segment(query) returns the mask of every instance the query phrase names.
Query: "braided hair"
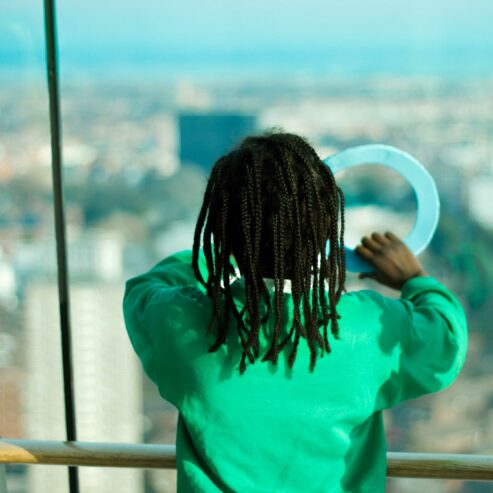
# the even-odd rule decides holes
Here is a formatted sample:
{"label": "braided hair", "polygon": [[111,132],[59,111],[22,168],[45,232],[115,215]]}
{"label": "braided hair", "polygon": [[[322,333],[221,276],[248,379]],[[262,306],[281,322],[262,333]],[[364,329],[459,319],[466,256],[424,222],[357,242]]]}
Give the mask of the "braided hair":
{"label": "braided hair", "polygon": [[[279,354],[289,341],[293,342],[287,365],[292,368],[301,336],[306,339],[310,353],[310,371],[314,370],[318,353],[322,355],[331,351],[328,335],[328,324],[334,338],[338,339],[339,329],[336,305],[345,288],[344,225],[344,197],[329,168],[322,162],[313,149],[302,137],[287,133],[271,133],[263,135],[247,137],[238,148],[219,159],[212,169],[195,229],[192,262],[195,275],[213,302],[212,313],[207,332],[214,332],[216,339],[208,351],[215,352],[226,342],[230,327],[231,314],[236,320],[236,328],[242,349],[239,371],[244,374],[247,359],[252,364],[259,356],[259,331],[272,312],[276,315],[269,348],[261,359],[277,364]],[[287,336],[280,340],[284,305],[283,285],[286,278],[291,280],[294,309],[291,326]],[[240,310],[232,298],[231,277],[235,271],[231,261],[231,254],[236,260],[244,279],[245,293],[245,306]],[[199,269],[199,254],[202,243],[209,277],[204,279]],[[273,307],[263,278],[274,278],[274,294]],[[263,298],[268,311],[261,316],[259,305]],[[330,253],[326,253],[326,241],[330,240]]]}

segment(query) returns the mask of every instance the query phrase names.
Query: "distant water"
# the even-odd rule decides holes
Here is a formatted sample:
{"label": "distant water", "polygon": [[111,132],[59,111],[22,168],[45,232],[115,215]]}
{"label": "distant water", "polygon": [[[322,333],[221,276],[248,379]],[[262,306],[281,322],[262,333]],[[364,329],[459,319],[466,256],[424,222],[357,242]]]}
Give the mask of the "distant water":
{"label": "distant water", "polygon": [[[87,75],[104,78],[110,78],[123,76],[138,77],[182,76],[205,77],[223,76],[228,77],[261,76],[268,77],[305,76],[309,77],[336,76],[357,76],[362,77],[382,74],[407,76],[412,75],[434,76],[458,78],[486,77],[493,76],[493,47],[463,47],[440,49],[413,48],[401,49],[388,47],[384,49],[351,47],[347,49],[309,50],[294,52],[265,51],[251,52],[168,53],[137,51],[103,51],[92,52],[60,50],[60,63],[64,77]],[[38,48],[36,53],[25,54],[4,52],[0,58],[0,75],[13,74],[20,71],[44,71],[44,53]]]}

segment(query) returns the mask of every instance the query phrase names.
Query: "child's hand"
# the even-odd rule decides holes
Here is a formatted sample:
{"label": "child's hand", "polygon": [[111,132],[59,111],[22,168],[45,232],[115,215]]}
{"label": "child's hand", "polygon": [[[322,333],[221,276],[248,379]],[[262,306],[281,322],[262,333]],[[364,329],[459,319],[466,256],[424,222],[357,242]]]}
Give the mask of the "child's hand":
{"label": "child's hand", "polygon": [[391,232],[386,232],[385,235],[373,232],[370,238],[366,236],[362,238],[362,244],[358,246],[355,250],[358,254],[375,267],[375,272],[367,273],[361,273],[358,278],[371,278],[389,287],[400,290],[405,282],[414,277],[428,275],[414,255],[402,241]]}

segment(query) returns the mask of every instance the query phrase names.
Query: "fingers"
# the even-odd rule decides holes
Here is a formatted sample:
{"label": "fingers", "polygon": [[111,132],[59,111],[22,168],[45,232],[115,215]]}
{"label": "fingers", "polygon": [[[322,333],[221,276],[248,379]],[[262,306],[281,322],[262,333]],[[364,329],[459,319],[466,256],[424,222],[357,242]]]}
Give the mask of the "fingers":
{"label": "fingers", "polygon": [[364,236],[361,241],[362,245],[372,252],[374,253],[378,253],[385,247],[391,243],[391,240],[379,233],[375,232],[371,234],[371,239],[370,237]]}
{"label": "fingers", "polygon": [[361,245],[357,247],[356,246],[355,250],[358,254],[367,260],[371,260],[373,256],[373,254],[371,250],[364,246],[361,246]]}
{"label": "fingers", "polygon": [[385,233],[385,237],[389,240],[393,241],[397,241],[399,242],[401,241],[400,238],[399,238],[391,232],[389,231],[388,231]]}
{"label": "fingers", "polygon": [[364,236],[361,241],[362,245],[372,252],[378,252],[384,247],[388,245],[393,242],[402,242],[399,238],[388,230],[385,234],[382,234],[377,232],[373,232],[370,237]]}
{"label": "fingers", "polygon": [[376,242],[383,246],[388,244],[389,242],[389,238],[379,233],[375,232],[373,234],[372,232],[371,238]]}
{"label": "fingers", "polygon": [[362,245],[372,252],[376,252],[380,250],[382,246],[381,244],[373,239],[366,236],[364,236],[361,241]]}
{"label": "fingers", "polygon": [[370,237],[364,236],[361,240],[361,244],[355,248],[356,253],[358,254],[366,260],[372,263],[385,252],[392,243],[402,243],[400,239],[390,231],[388,231],[384,234],[373,232]]}

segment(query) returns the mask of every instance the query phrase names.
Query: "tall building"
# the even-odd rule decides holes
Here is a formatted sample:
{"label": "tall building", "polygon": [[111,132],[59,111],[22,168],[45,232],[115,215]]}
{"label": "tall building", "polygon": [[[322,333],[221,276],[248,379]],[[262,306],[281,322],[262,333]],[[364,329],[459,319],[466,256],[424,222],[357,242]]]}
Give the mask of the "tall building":
{"label": "tall building", "polygon": [[[113,232],[99,231],[84,232],[77,229],[69,230],[67,245],[70,274],[71,278],[81,280],[90,280],[99,279],[105,281],[109,281],[122,279],[123,249],[121,236]],[[35,242],[25,242],[17,245],[13,261],[16,272],[22,280],[29,280],[33,278],[55,278],[57,271],[56,246],[54,237],[48,237]],[[4,273],[0,262],[0,276]],[[2,277],[0,277],[0,287],[3,286]]]}
{"label": "tall building", "polygon": [[[0,366],[0,394],[2,397],[0,400],[0,436],[11,438],[22,436],[23,431],[21,415],[22,403],[21,395],[22,381],[22,373],[18,368],[12,367],[4,367]],[[0,344],[6,340],[6,337],[12,337],[5,334],[0,333]]]}
{"label": "tall building", "polygon": [[183,113],[179,115],[180,149],[180,162],[185,163],[192,163],[201,167],[208,173],[217,159],[241,141],[244,137],[257,131],[257,120],[255,116],[235,113],[214,113]]}
{"label": "tall building", "polygon": [[[142,441],[142,387],[140,366],[133,352],[124,327],[121,304],[125,284],[119,280],[106,280],[102,279],[86,280],[73,280],[70,285],[76,417],[78,440],[83,441],[126,442],[137,443]],[[57,285],[52,281],[37,280],[30,283],[26,289],[24,299],[25,326],[23,343],[25,364],[24,425],[26,437],[34,439],[65,440],[60,333]],[[80,468],[81,492],[117,491],[121,493],[135,493],[144,492],[143,471],[138,469]],[[29,479],[29,493],[53,491],[62,492],[67,491],[67,468],[48,466],[33,466],[28,469]]]}

